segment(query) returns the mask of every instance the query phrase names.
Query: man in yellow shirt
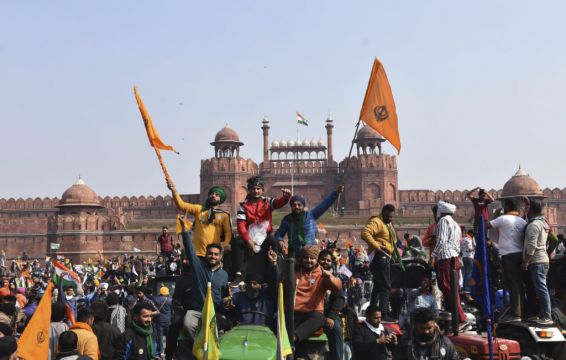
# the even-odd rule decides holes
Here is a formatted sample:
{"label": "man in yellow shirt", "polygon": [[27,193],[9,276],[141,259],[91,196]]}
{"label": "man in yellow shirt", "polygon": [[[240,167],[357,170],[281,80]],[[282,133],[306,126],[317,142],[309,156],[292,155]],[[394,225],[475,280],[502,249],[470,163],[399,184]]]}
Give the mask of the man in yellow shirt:
{"label": "man in yellow shirt", "polygon": [[396,244],[397,240],[395,231],[392,225],[392,221],[395,213],[395,206],[388,204],[383,207],[380,215],[371,217],[361,233],[361,237],[368,245],[368,253],[371,259],[370,267],[373,277],[373,287],[370,300],[370,304],[376,306],[379,304],[379,308],[385,320],[390,321],[389,316],[389,298],[391,287],[390,271],[392,258],[395,254]]}
{"label": "man in yellow shirt", "polygon": [[232,226],[230,214],[218,208],[226,200],[226,193],[223,187],[218,186],[214,186],[209,190],[207,199],[205,205],[187,203],[182,200],[173,183],[168,180],[168,188],[172,191],[173,199],[177,208],[183,212],[193,215],[195,219],[193,227],[194,234],[193,241],[196,255],[200,257],[205,257],[207,245],[214,243],[225,245],[231,244],[232,236]]}

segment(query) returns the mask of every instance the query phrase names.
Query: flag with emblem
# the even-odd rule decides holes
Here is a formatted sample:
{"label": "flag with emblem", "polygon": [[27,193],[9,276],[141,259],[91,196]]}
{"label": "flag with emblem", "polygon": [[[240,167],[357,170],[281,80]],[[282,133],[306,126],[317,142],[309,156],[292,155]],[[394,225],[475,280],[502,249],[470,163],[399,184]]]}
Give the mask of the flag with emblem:
{"label": "flag with emblem", "polygon": [[297,123],[303,125],[308,126],[308,120],[298,112],[296,112],[297,118]]}
{"label": "flag with emblem", "polygon": [[398,127],[398,121],[395,104],[391,88],[386,74],[382,64],[375,57],[370,78],[366,92],[360,115],[360,120],[375,130],[391,143],[397,150],[400,153],[401,146]]}
{"label": "flag with emblem", "polygon": [[18,345],[17,356],[22,359],[27,360],[47,359],[49,352],[49,345],[52,297],[53,283],[50,281],[32,317],[18,341]]}
{"label": "flag with emblem", "polygon": [[215,312],[211,291],[211,283],[208,281],[206,297],[204,301],[198,333],[193,346],[192,353],[197,360],[215,360],[220,359],[220,353],[218,343],[218,335]]}
{"label": "flag with emblem", "polygon": [[288,355],[292,355],[292,350],[289,339],[286,327],[284,311],[283,288],[283,284],[279,283],[278,293],[277,316],[277,354],[278,360],[282,360]]}

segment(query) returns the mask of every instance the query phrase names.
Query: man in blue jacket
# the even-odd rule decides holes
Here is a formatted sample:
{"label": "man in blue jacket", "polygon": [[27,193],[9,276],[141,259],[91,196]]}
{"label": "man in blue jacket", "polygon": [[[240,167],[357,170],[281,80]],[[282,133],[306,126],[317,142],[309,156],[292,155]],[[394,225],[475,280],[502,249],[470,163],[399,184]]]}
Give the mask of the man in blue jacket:
{"label": "man in blue jacket", "polygon": [[304,197],[297,195],[292,196],[290,200],[290,204],[292,211],[282,219],[280,226],[275,235],[275,240],[279,242],[287,235],[289,243],[289,257],[294,257],[301,252],[302,248],[307,245],[315,245],[316,224],[316,220],[326,212],[335,201],[339,193],[343,192],[345,186],[339,185],[337,189],[329,194],[322,202],[312,209],[305,211],[305,201]]}

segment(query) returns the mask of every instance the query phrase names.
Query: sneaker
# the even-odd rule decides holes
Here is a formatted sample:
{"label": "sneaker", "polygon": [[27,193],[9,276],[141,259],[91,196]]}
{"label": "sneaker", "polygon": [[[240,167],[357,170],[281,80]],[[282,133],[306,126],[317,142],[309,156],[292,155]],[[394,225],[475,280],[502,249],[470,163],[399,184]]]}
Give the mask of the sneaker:
{"label": "sneaker", "polygon": [[554,323],[552,319],[548,318],[540,318],[535,322],[539,325],[547,326],[551,326],[555,324]]}
{"label": "sneaker", "polygon": [[528,320],[526,321],[531,322],[537,322],[539,321],[539,317],[537,316],[532,316],[526,319]]}
{"label": "sneaker", "polygon": [[498,320],[499,323],[506,323],[517,322],[521,322],[521,317],[510,315],[505,315]]}

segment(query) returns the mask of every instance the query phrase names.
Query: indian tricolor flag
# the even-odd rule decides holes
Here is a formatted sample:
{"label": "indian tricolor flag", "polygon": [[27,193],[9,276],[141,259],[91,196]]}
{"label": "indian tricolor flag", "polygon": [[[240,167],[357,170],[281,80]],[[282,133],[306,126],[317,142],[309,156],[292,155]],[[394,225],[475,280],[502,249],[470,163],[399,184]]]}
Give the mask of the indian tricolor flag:
{"label": "indian tricolor flag", "polygon": [[53,276],[55,283],[61,282],[64,290],[68,286],[72,286],[73,288],[82,287],[82,282],[80,278],[77,274],[55,259],[52,258],[50,261],[53,266],[54,270]]}
{"label": "indian tricolor flag", "polygon": [[298,112],[296,112],[297,118],[297,123],[300,124],[307,126],[308,126],[308,120]]}

